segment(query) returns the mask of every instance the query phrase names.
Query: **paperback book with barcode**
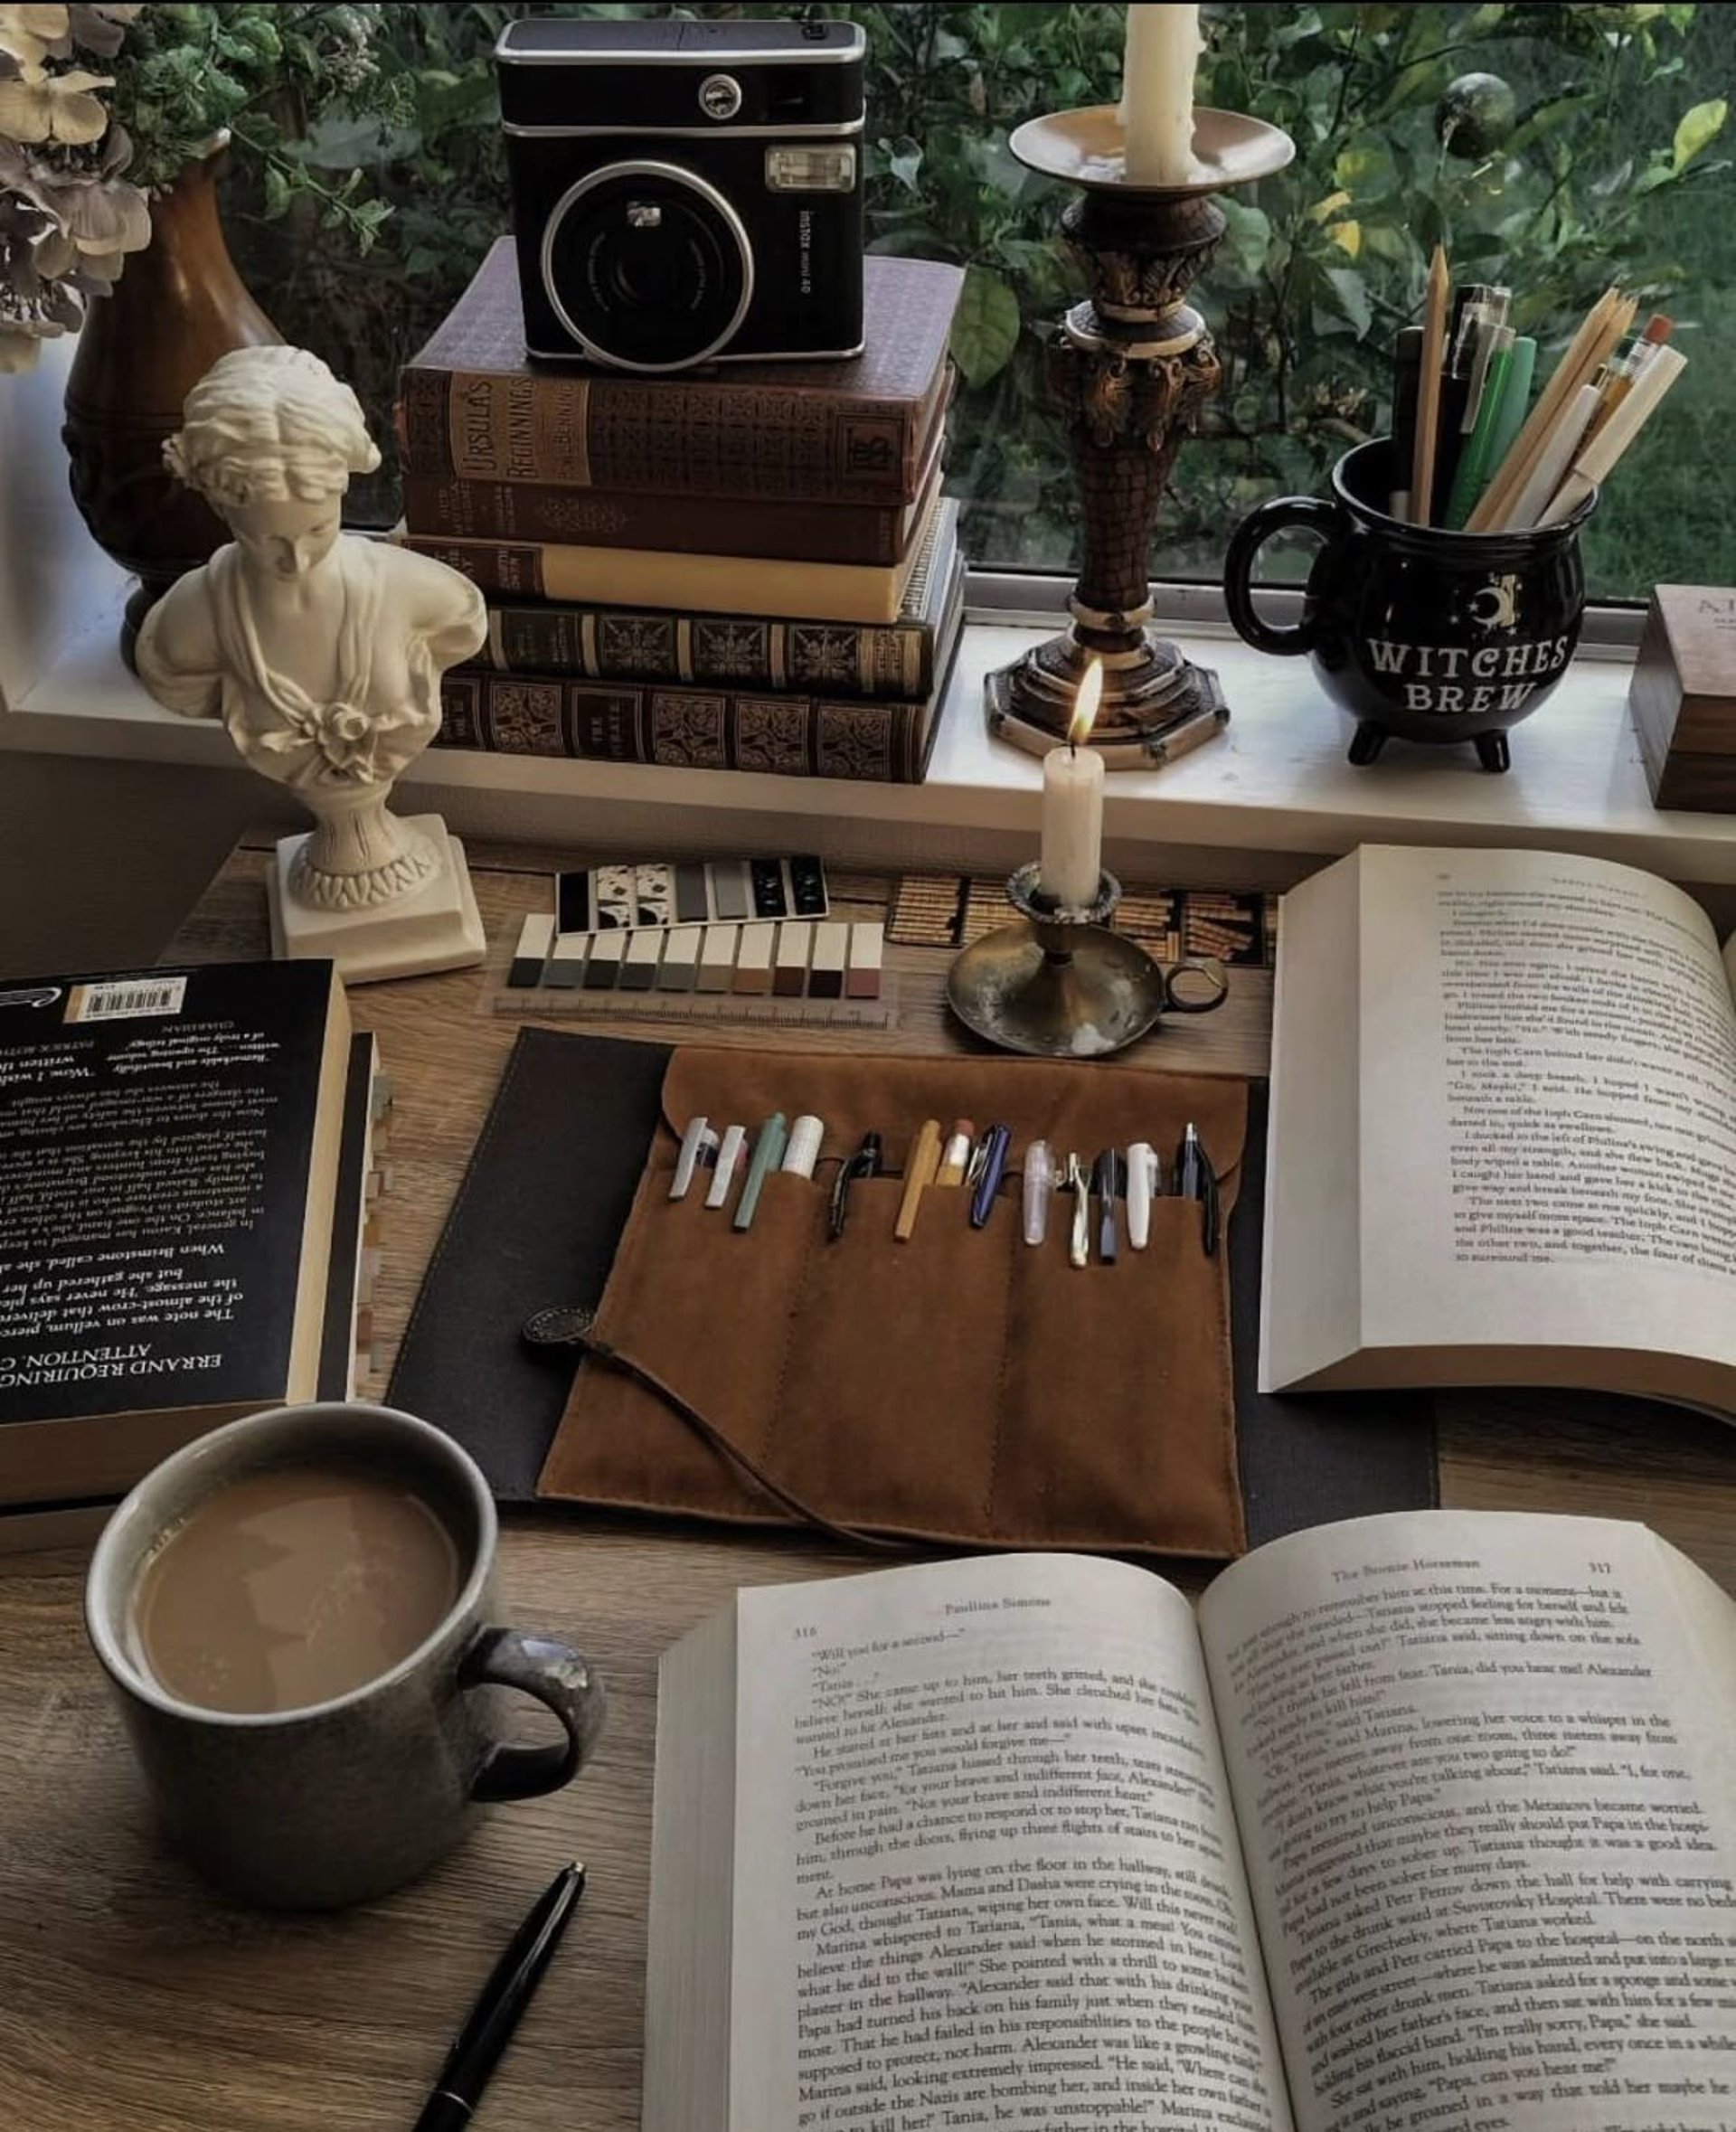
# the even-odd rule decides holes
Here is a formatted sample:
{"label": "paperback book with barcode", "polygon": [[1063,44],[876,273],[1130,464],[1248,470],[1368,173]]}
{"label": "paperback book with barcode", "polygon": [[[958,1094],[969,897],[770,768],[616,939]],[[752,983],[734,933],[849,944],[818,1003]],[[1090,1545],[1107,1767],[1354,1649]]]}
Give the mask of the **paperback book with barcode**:
{"label": "paperback book with barcode", "polygon": [[660,1678],[646,2005],[644,2132],[1731,2132],[1736,2103],[1736,1601],[1643,1525],[1598,1519],[1439,1511],[1314,1527],[1264,1546],[1222,1573],[1195,1608],[1175,1586],[1124,1561],[1056,1554],[982,1557],[746,1591],[665,1656]]}
{"label": "paperback book with barcode", "polygon": [[99,1497],[122,1490],[179,1444],[242,1412],[317,1395],[335,1223],[346,1228],[336,1251],[354,1264],[360,1210],[340,1210],[339,1186],[352,1045],[344,988],[329,961],[203,966],[0,983],[0,1506]]}

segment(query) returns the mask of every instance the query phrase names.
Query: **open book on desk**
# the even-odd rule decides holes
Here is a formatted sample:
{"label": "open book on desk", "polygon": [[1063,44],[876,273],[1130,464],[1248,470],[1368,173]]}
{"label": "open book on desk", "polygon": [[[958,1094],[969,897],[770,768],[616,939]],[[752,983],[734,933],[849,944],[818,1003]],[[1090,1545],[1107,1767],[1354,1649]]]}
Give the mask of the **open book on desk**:
{"label": "open book on desk", "polygon": [[1270,1391],[1467,1384],[1554,1384],[1667,1398],[1736,1415],[1736,956],[1722,958],[1709,918],[1686,894],[1643,872],[1600,860],[1522,851],[1449,851],[1368,846],[1301,884],[1282,903],[1275,1022],[1260,1382]]}
{"label": "open book on desk", "polygon": [[937,2132],[987,2125],[1019,2132],[1730,2132],[1736,2105],[1736,1604],[1643,1526],[1591,1519],[1420,1511],[1318,1527],[1260,1548],[1218,1577],[1195,1614],[1176,1589],[1124,1562],[1062,1555],[971,1559],[749,1592],[667,1655],[660,1681],[643,2132]]}

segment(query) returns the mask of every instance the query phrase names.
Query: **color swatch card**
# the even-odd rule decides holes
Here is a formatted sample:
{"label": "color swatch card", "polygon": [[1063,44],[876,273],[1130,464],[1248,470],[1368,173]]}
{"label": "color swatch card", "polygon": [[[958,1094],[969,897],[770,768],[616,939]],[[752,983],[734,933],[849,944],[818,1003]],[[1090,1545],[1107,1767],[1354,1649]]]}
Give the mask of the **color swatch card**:
{"label": "color swatch card", "polygon": [[656,929],[679,925],[825,918],[830,910],[824,865],[817,856],[799,855],[701,862],[615,863],[585,871],[562,872],[555,876],[556,929],[562,936],[611,930]]}

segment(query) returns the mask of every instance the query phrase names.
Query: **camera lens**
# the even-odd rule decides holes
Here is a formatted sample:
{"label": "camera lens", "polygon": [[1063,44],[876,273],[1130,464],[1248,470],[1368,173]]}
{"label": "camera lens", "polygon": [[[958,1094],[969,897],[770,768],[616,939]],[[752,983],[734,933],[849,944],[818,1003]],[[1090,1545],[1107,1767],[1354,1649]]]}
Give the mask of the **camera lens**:
{"label": "camera lens", "polygon": [[746,314],[752,290],[753,261],[745,229],[726,199],[705,181],[675,165],[640,162],[609,165],[575,183],[556,204],[544,231],[542,258],[545,290],[560,321],[590,357],[604,363],[642,370],[675,370],[704,361],[728,345]]}

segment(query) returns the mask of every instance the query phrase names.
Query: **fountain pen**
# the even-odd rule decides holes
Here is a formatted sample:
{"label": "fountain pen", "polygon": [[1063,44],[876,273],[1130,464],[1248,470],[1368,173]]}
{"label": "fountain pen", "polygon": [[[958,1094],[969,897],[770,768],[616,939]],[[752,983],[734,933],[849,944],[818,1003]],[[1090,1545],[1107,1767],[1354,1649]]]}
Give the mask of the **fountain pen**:
{"label": "fountain pen", "polygon": [[416,2122],[415,2132],[463,2132],[575,1909],[585,1884],[585,1867],[576,1861],[561,1870],[534,1904],[503,1952],[446,2060],[433,2092]]}

